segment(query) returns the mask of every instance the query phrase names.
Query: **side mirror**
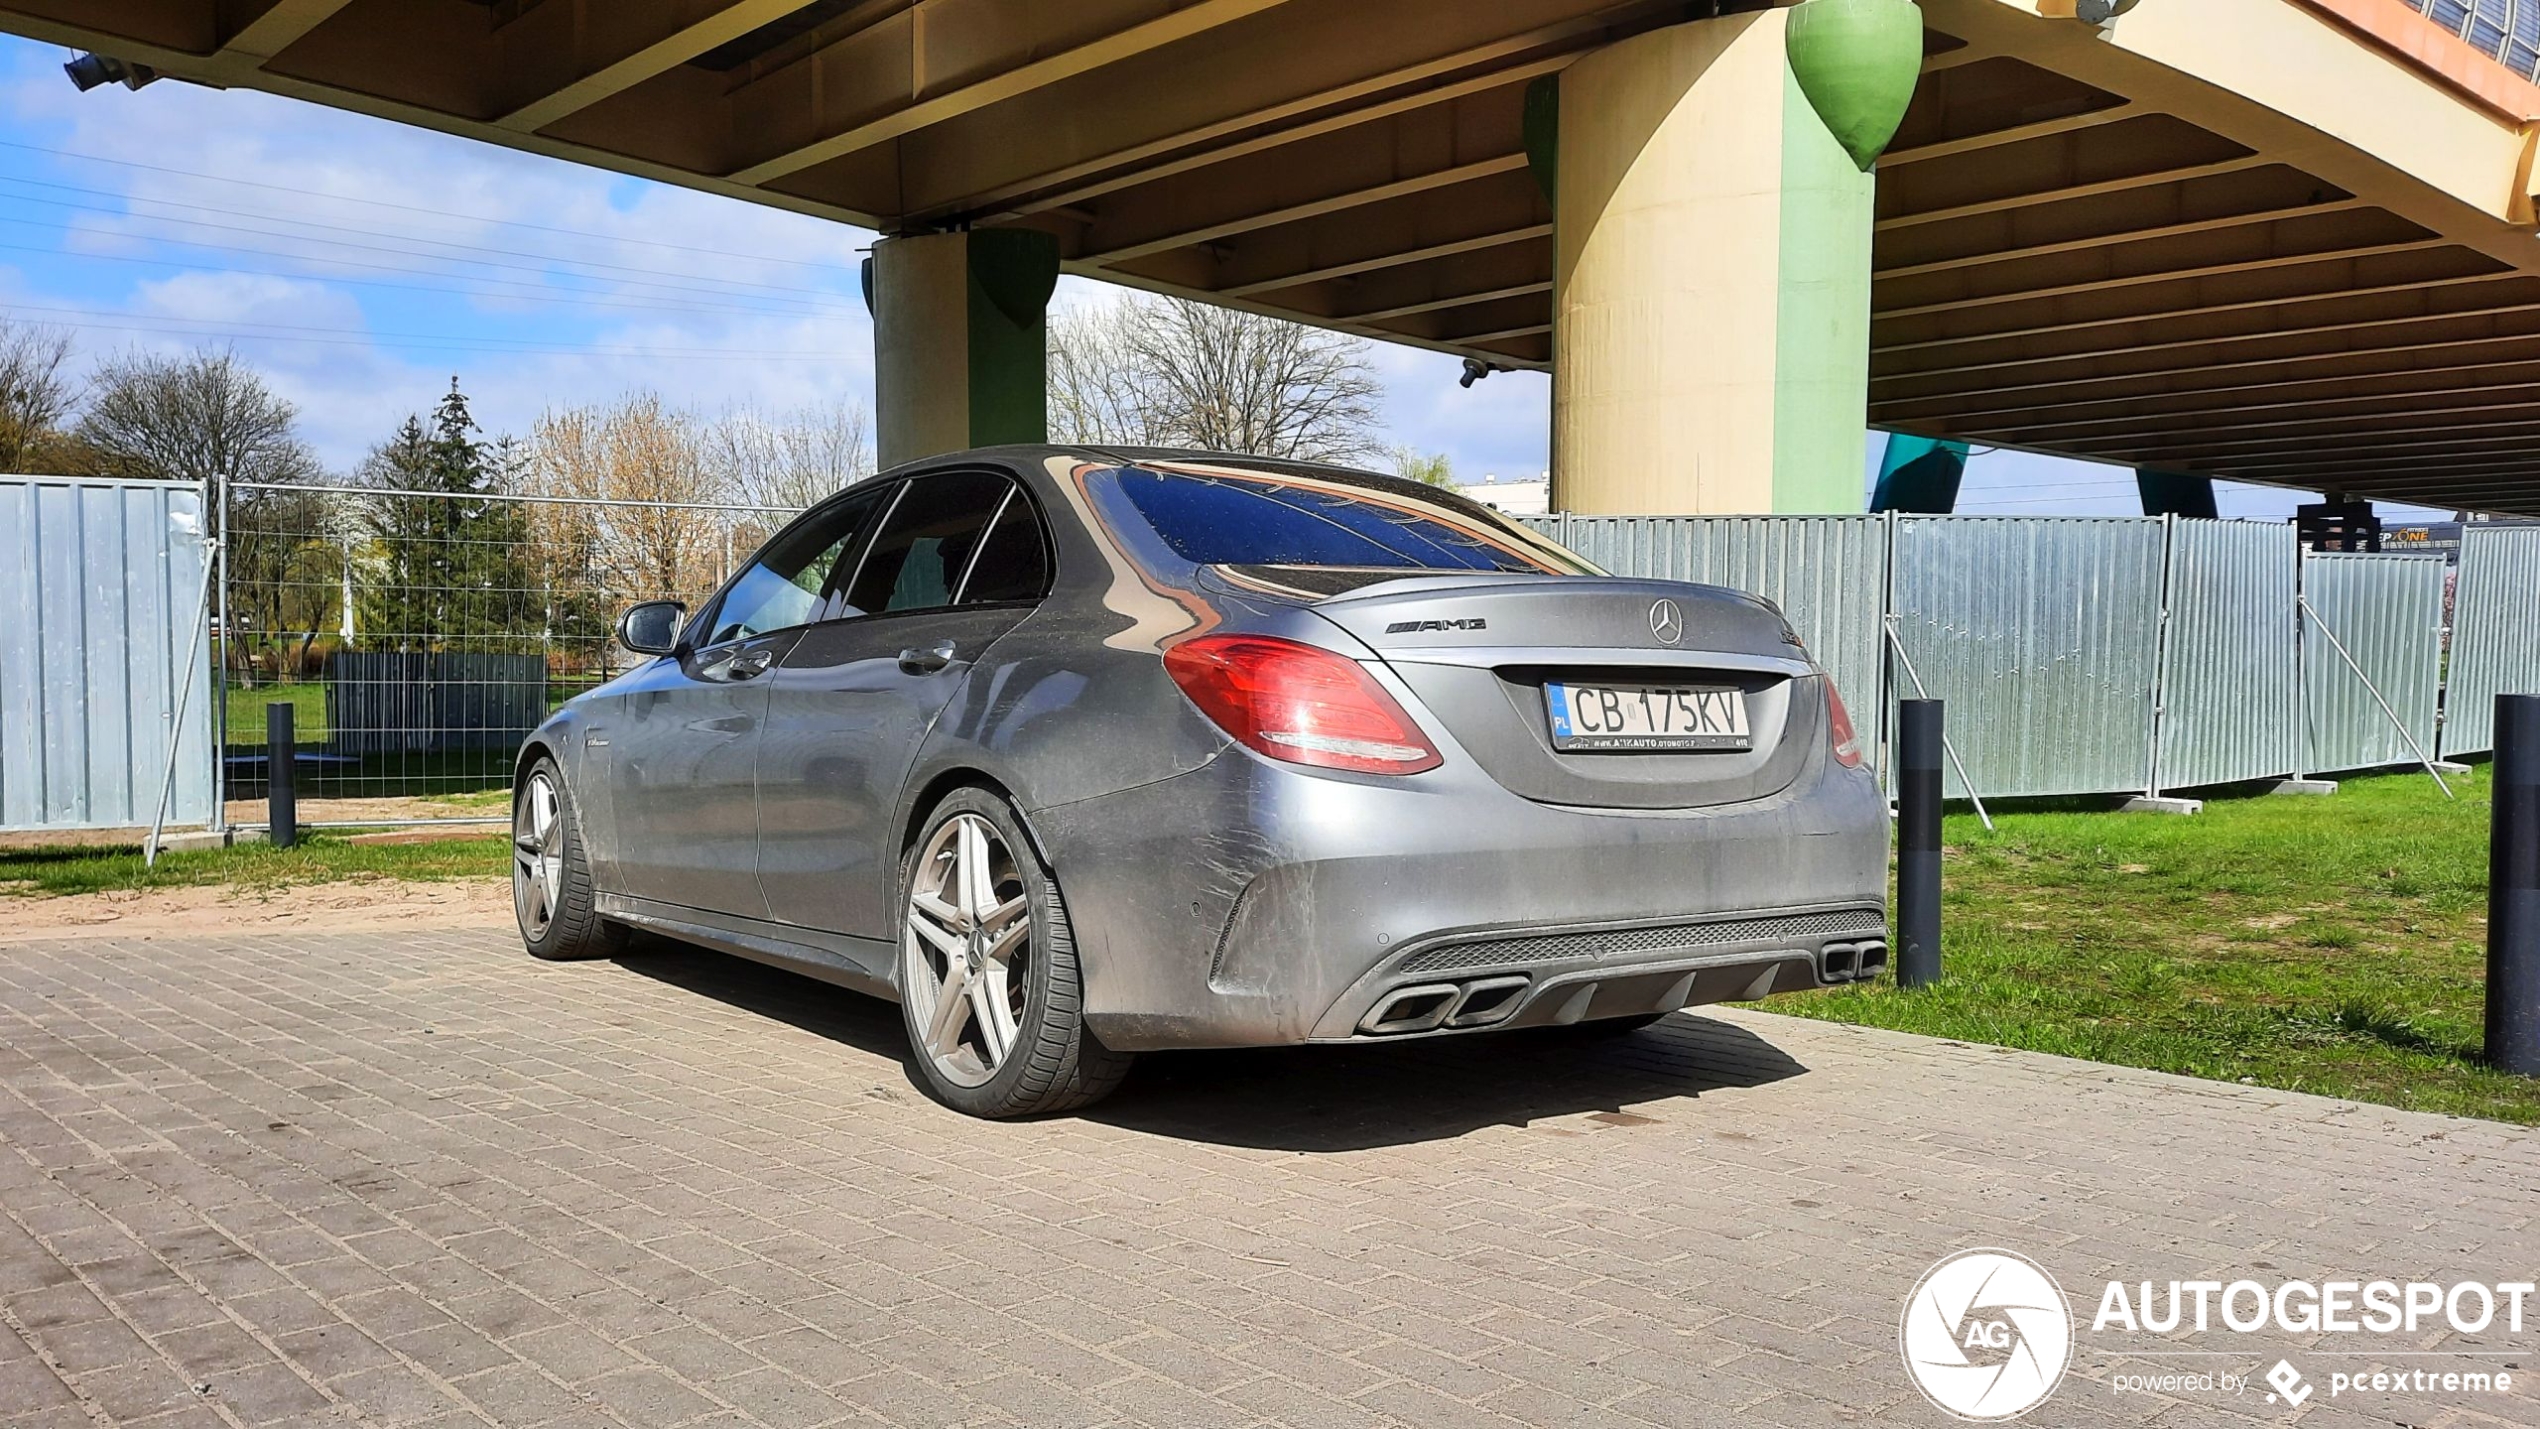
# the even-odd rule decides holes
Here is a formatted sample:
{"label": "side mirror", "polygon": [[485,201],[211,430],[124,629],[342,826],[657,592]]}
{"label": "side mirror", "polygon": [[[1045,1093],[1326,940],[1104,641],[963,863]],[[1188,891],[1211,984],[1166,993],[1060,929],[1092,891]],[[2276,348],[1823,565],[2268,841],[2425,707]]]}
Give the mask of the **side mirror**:
{"label": "side mirror", "polygon": [[626,611],[618,625],[617,638],[624,647],[633,652],[646,655],[666,655],[675,651],[681,620],[686,611],[683,603],[674,601],[655,601],[635,605]]}

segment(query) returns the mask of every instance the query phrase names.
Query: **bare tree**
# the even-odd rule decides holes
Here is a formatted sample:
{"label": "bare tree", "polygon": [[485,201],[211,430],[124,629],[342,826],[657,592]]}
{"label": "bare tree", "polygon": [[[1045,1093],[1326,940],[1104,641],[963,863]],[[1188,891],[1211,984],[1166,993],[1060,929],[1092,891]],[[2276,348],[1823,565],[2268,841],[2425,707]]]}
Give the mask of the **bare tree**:
{"label": "bare tree", "polygon": [[1107,307],[1061,315],[1051,322],[1050,408],[1053,437],[1080,442],[1175,445],[1279,457],[1335,461],[1362,460],[1378,451],[1380,386],[1367,341],[1256,314],[1177,298],[1126,296]]}
{"label": "bare tree", "polygon": [[696,599],[720,578],[727,548],[735,539],[724,516],[693,508],[728,496],[706,458],[696,420],[665,406],[657,394],[637,393],[602,406],[552,411],[539,417],[531,439],[529,484],[541,494],[644,504],[616,506],[542,506],[534,539],[551,571],[586,573],[604,595],[617,601],[656,598]]}
{"label": "bare tree", "polygon": [[844,398],[774,416],[750,407],[735,407],[701,430],[706,465],[719,474],[731,499],[776,513],[808,507],[874,472],[874,455],[869,420],[862,406]]}
{"label": "bare tree", "polygon": [[228,349],[205,348],[181,357],[132,351],[103,360],[92,380],[90,400],[76,430],[105,475],[190,481],[297,482],[310,480],[320,471],[316,459],[296,433],[296,408],[267,387],[260,375]]}
{"label": "bare tree", "polygon": [[1047,323],[1047,416],[1049,436],[1055,441],[1104,446],[1154,445],[1169,440],[1160,433],[1157,386],[1136,356],[1131,330],[1143,321],[1137,299],[1125,299],[1098,306],[1052,312]]}
{"label": "bare tree", "polygon": [[25,325],[0,316],[0,471],[23,473],[51,463],[62,437],[61,427],[73,404],[75,388],[65,369],[74,346],[68,331]]}

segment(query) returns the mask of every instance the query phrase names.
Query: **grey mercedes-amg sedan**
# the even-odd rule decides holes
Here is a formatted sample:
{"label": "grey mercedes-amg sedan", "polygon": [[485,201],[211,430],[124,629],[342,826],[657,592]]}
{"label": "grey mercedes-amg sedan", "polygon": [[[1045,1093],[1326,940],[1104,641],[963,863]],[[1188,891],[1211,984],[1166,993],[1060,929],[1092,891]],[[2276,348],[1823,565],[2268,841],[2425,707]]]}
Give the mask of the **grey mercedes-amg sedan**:
{"label": "grey mercedes-amg sedan", "polygon": [[790,523],[694,613],[660,602],[626,612],[618,637],[648,661],[559,710],[521,749],[515,799],[515,907],[530,952],[550,960],[610,954],[640,928],[898,1000],[924,1084],[955,1109],[1000,1118],[1083,1106],[1116,1087],[1137,1050],[1390,1040],[1561,1026],[1627,1031],[1682,1007],[1869,978],[1885,965],[1886,806],[1840,696],[1771,603],[1723,588],[1611,576],[1486,508],[1440,488],[1329,467],[1183,452],[1037,447],[986,450],[909,465],[855,485]]}

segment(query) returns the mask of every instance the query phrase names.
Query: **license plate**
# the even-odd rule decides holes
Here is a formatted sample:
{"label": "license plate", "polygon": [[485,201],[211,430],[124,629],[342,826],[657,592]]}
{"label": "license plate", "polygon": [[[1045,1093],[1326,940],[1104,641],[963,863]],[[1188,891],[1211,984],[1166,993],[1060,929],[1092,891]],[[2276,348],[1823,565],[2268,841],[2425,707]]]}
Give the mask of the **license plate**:
{"label": "license plate", "polygon": [[1677,685],[1577,684],[1554,682],[1545,686],[1554,747],[1564,751],[1637,751],[1748,750],[1753,744],[1743,693],[1737,689]]}

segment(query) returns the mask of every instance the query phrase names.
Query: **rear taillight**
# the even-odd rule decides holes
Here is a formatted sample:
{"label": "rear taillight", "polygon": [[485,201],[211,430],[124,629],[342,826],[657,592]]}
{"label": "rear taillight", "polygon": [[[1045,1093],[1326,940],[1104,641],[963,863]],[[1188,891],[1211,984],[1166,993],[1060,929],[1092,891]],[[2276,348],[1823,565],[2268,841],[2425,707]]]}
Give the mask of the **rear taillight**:
{"label": "rear taillight", "polygon": [[1832,754],[1838,762],[1848,768],[1860,768],[1864,758],[1864,749],[1831,675],[1820,675],[1827,696]]}
{"label": "rear taillight", "polygon": [[1436,768],[1443,762],[1439,752],[1403,709],[1357,662],[1321,648],[1267,636],[1220,635],[1197,638],[1170,649],[1164,657],[1168,673],[1198,708],[1236,740],[1265,756],[1296,764],[1368,773],[1409,774]]}

